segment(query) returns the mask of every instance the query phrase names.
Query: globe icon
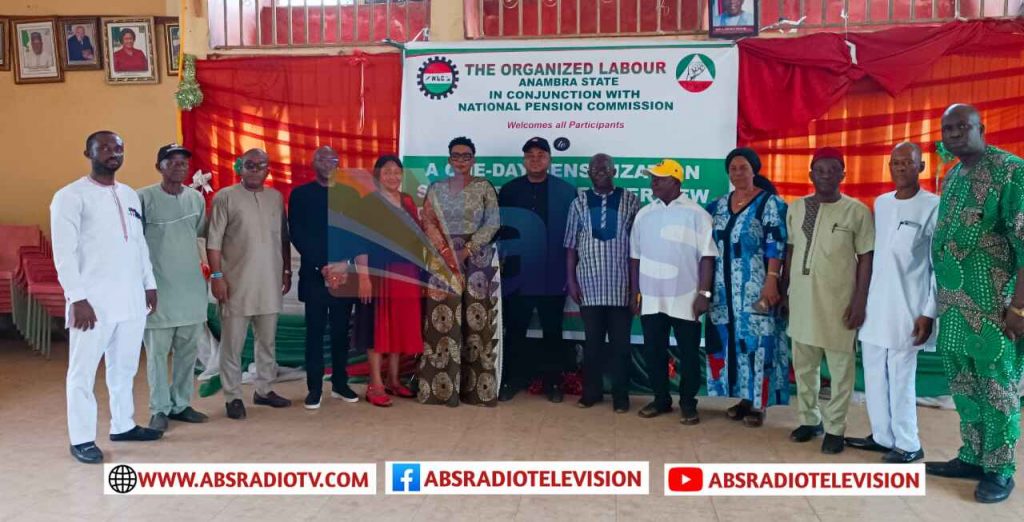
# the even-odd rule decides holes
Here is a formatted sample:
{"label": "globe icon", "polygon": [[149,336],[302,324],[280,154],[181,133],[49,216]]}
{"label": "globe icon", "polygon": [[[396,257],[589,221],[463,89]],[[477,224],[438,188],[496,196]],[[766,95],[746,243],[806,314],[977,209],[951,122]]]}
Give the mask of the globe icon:
{"label": "globe icon", "polygon": [[137,475],[133,468],[127,465],[116,465],[110,472],[108,478],[109,485],[115,492],[123,494],[131,492],[137,484]]}

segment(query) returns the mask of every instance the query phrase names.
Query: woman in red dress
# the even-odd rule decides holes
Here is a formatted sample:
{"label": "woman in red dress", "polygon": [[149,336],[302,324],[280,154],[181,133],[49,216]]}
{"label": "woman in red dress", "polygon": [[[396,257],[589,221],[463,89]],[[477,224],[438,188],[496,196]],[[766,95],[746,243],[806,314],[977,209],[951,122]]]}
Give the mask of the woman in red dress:
{"label": "woman in red dress", "polygon": [[[419,355],[423,350],[421,315],[422,299],[421,270],[419,264],[410,260],[412,256],[421,256],[423,236],[416,205],[411,196],[401,192],[404,173],[402,164],[398,157],[386,155],[376,161],[373,173],[380,191],[366,195],[364,218],[371,229],[383,231],[380,238],[369,238],[372,245],[368,256],[369,270],[359,269],[359,294],[362,300],[374,296],[374,345],[368,352],[370,368],[370,382],[366,394],[366,400],[375,406],[391,406],[390,394],[409,399],[416,395],[399,381],[399,364],[401,355]],[[385,353],[388,355],[388,381],[385,385],[382,376],[382,364]]]}
{"label": "woman in red dress", "polygon": [[133,48],[136,40],[135,32],[131,28],[126,28],[121,30],[120,36],[121,48],[117,51],[113,53],[113,70],[116,72],[147,72],[149,67],[147,58],[141,50]]}

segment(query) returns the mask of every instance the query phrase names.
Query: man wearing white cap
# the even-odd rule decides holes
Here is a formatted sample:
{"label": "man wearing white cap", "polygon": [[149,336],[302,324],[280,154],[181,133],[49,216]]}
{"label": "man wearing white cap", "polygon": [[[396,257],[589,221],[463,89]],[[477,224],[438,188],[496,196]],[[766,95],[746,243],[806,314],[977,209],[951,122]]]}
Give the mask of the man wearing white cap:
{"label": "man wearing white cap", "polygon": [[157,309],[156,285],[143,232],[141,206],[136,191],[115,180],[115,172],[123,165],[124,143],[120,136],[110,131],[99,131],[87,137],[85,155],[92,163],[92,171],[61,189],[55,194],[50,207],[54,264],[67,301],[66,318],[69,329],[69,364],[66,381],[68,424],[72,456],[83,463],[101,463],[104,455],[96,444],[97,405],[93,390],[98,362],[104,357],[111,415],[110,441],[144,441],[160,439],[162,432],[137,426],[134,421],[133,380],[137,371],[146,316]]}
{"label": "man wearing white cap", "polygon": [[713,220],[704,209],[681,193],[683,169],[679,163],[669,158],[644,171],[650,176],[654,200],[637,213],[630,239],[631,291],[634,313],[640,314],[644,335],[644,355],[654,400],[638,412],[641,417],[650,418],[672,411],[668,377],[669,333],[674,330],[679,357],[681,423],[687,425],[699,424],[696,395],[701,385],[700,335],[701,329],[699,319],[709,308],[714,271],[714,261],[719,252],[712,236]]}

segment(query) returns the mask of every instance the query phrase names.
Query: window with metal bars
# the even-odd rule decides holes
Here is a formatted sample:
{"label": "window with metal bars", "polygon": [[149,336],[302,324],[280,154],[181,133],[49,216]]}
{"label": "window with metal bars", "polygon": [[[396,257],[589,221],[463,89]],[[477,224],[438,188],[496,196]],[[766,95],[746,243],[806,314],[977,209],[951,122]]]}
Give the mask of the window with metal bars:
{"label": "window with metal bars", "polygon": [[[706,34],[708,20],[708,0],[466,0],[467,36],[485,38],[546,38],[590,36],[623,36],[689,34]],[[867,30],[917,23],[941,23],[958,18],[1011,17],[1024,15],[1024,0],[761,0],[759,8],[759,27],[765,30],[777,29],[811,31],[844,29]],[[753,0],[745,0],[745,10],[753,13]]]}
{"label": "window with metal bars", "polygon": [[210,47],[214,49],[245,48],[290,48],[377,44],[387,40],[401,43],[413,40],[429,27],[430,0],[210,0],[208,4],[208,17],[210,29]]}

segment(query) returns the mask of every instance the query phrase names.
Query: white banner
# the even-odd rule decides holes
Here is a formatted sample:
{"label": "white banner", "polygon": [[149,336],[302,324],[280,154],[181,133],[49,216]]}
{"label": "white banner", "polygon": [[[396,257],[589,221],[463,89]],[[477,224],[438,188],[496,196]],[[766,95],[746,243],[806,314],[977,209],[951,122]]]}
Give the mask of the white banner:
{"label": "white banner", "polygon": [[670,496],[924,496],[926,491],[924,464],[895,465],[891,464],[666,464],[664,470],[664,495]]}
{"label": "white banner", "polygon": [[644,204],[651,199],[648,180],[640,171],[664,158],[674,158],[684,164],[686,179],[682,189],[701,205],[726,192],[728,185],[722,160],[735,145],[737,115],[738,51],[732,42],[694,42],[596,40],[584,42],[572,41],[417,43],[407,45],[404,62],[400,149],[409,170],[416,174],[417,191],[421,196],[426,185],[445,174],[447,167],[447,144],[452,137],[467,136],[477,144],[476,174],[487,177],[497,186],[523,173],[521,146],[532,136],[546,137],[552,148],[552,173],[580,186],[589,186],[586,173],[589,156],[603,151],[617,159],[619,184],[639,193]]}
{"label": "white banner", "polygon": [[455,495],[649,495],[649,463],[624,461],[449,461],[394,462],[385,462],[387,494]]}
{"label": "white banner", "polygon": [[190,463],[184,464],[140,463],[136,464],[104,464],[104,494],[113,495],[376,495],[376,463],[347,464],[264,464]]}

